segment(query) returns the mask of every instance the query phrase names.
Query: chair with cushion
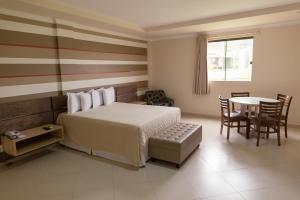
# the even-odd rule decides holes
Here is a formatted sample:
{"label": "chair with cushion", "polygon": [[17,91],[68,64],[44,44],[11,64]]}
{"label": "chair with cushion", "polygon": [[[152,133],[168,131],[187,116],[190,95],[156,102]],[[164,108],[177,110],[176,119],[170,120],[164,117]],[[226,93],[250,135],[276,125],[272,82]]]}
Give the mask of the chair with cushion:
{"label": "chair with cushion", "polygon": [[[250,97],[250,92],[232,92],[231,95],[232,98],[237,97]],[[235,105],[232,101],[232,111],[235,112],[241,112],[241,111],[240,109],[236,109],[235,106]],[[241,122],[238,122],[238,132],[240,132],[240,125],[239,123]],[[247,110],[246,114],[247,116],[247,112],[248,112]],[[247,109],[248,111],[248,106]]]}
{"label": "chair with cushion", "polygon": [[287,133],[288,119],[289,109],[291,104],[292,98],[292,96],[282,95],[284,94],[278,94],[277,96],[277,100],[279,100],[283,102],[283,113],[282,113],[280,125],[283,126],[284,126],[285,130],[285,136],[287,139],[288,135]]}
{"label": "chair with cushion", "polygon": [[144,101],[147,102],[147,105],[151,105],[168,106],[173,106],[174,104],[174,100],[170,98],[168,98],[163,90],[150,90],[152,91],[148,91],[145,93],[145,97]]}
{"label": "chair with cushion", "polygon": [[[227,140],[229,140],[230,131],[230,127],[231,128],[237,127],[238,129],[241,127],[246,127],[247,129],[247,139],[250,132],[250,123],[249,119],[245,116],[238,112],[231,112],[230,108],[229,99],[224,98],[220,96],[219,97],[221,108],[221,125],[220,134],[222,134],[223,128],[223,126],[227,126]],[[246,121],[246,125],[245,126],[241,126],[240,123],[242,121]],[[237,126],[232,124],[234,123],[232,122],[237,122],[238,124]]]}
{"label": "chair with cushion", "polygon": [[[281,144],[280,137],[280,124],[282,112],[283,102],[260,102],[259,107],[259,112],[258,116],[251,119],[252,120],[254,125],[255,125],[255,130],[257,133],[257,144],[255,145],[259,146],[260,139],[261,133],[263,133],[267,135],[267,139],[269,138],[269,134],[272,133],[277,133],[278,146],[282,145]],[[266,131],[262,131],[261,129],[262,127],[266,127]],[[269,130],[272,129],[272,131]]]}

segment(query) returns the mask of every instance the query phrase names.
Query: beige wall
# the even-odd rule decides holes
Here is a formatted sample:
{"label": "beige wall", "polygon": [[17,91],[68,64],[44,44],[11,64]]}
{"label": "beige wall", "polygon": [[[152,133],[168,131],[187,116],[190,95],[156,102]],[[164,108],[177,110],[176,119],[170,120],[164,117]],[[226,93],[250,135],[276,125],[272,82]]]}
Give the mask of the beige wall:
{"label": "beige wall", "polygon": [[219,116],[219,106],[217,98],[219,94],[229,97],[231,91],[250,91],[253,96],[275,97],[277,93],[289,94],[294,96],[294,100],[292,104],[290,116],[290,123],[300,125],[300,24],[293,26],[262,29],[255,37],[254,48],[254,53],[253,76],[251,82],[212,82],[210,87],[211,93],[205,96],[197,96],[192,94],[192,88],[194,72],[195,54],[195,44],[196,40],[194,36],[189,37],[160,41],[154,41],[150,43],[149,51],[151,60],[150,81],[151,88],[161,88],[165,90],[169,96],[174,98],[177,105],[185,112],[209,115]]}

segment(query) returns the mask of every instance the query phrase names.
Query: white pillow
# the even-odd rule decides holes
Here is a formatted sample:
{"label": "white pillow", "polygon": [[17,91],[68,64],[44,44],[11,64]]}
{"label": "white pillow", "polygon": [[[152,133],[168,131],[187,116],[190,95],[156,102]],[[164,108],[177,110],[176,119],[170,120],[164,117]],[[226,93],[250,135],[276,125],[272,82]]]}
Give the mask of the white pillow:
{"label": "white pillow", "polygon": [[103,95],[104,88],[100,88],[100,89],[95,90],[98,91],[100,99],[100,105],[103,105],[104,104]]}
{"label": "white pillow", "polygon": [[101,97],[99,91],[93,89],[88,92],[91,94],[92,100],[92,107],[94,108],[100,106],[103,100],[102,99],[102,94]]}
{"label": "white pillow", "polygon": [[84,111],[85,111],[91,108],[92,106],[92,97],[90,93],[88,92],[89,93],[84,93],[80,94],[81,110]]}
{"label": "white pillow", "polygon": [[115,91],[113,87],[108,88],[103,90],[103,95],[104,105],[108,105],[114,102],[115,102]]}
{"label": "white pillow", "polygon": [[73,113],[79,111],[81,109],[80,98],[80,94],[82,94],[82,92],[78,92],[80,93],[67,93],[67,108],[69,113]]}

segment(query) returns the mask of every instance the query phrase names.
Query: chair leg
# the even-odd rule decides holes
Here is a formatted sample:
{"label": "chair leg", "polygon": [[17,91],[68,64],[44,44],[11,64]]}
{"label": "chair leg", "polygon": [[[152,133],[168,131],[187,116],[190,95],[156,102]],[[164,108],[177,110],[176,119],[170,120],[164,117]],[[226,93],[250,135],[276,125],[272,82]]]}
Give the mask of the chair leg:
{"label": "chair leg", "polygon": [[230,132],[230,125],[228,125],[227,128],[227,140],[229,140]]}
{"label": "chair leg", "polygon": [[269,135],[270,129],[269,125],[267,125],[267,132],[266,139],[269,139]]}
{"label": "chair leg", "polygon": [[279,125],[277,132],[278,147],[279,146],[281,146],[280,133],[280,127]]}
{"label": "chair leg", "polygon": [[223,130],[223,122],[221,122],[220,134],[222,134]]}
{"label": "chair leg", "polygon": [[285,138],[288,138],[287,129],[287,121],[285,121]]}
{"label": "chair leg", "polygon": [[257,129],[257,142],[256,146],[258,147],[259,146],[260,138],[260,134],[261,134],[260,130],[260,126],[258,126]]}
{"label": "chair leg", "polygon": [[238,129],[238,133],[240,133],[240,121],[237,122]]}

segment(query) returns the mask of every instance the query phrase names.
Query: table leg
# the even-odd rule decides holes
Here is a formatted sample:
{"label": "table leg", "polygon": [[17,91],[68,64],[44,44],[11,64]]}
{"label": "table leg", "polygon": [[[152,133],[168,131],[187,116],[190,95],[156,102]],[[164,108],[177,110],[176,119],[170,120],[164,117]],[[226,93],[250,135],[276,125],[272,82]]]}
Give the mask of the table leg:
{"label": "table leg", "polygon": [[257,106],[255,106],[255,116],[258,117],[259,111],[259,107]]}
{"label": "table leg", "polygon": [[241,111],[242,115],[245,115],[247,106],[243,104],[241,106]]}
{"label": "table leg", "polygon": [[247,120],[246,125],[246,138],[249,139],[250,139],[250,120]]}
{"label": "table leg", "polygon": [[249,110],[248,108],[248,117],[250,120],[252,110],[252,106],[248,106]]}
{"label": "table leg", "polygon": [[[250,119],[251,113],[251,107],[243,104],[241,106],[241,110],[242,114]],[[250,139],[250,120],[247,120],[246,123],[246,138],[249,139]],[[248,112],[246,116],[246,111]],[[248,110],[247,108],[248,106]]]}
{"label": "table leg", "polygon": [[[249,121],[247,121],[247,125],[246,138],[249,139],[250,139],[251,129],[251,125],[250,118],[254,116],[251,115],[253,110],[255,110],[256,113],[256,106],[248,105],[248,113],[247,118],[248,116]],[[255,128],[255,123],[254,125],[254,130]]]}

